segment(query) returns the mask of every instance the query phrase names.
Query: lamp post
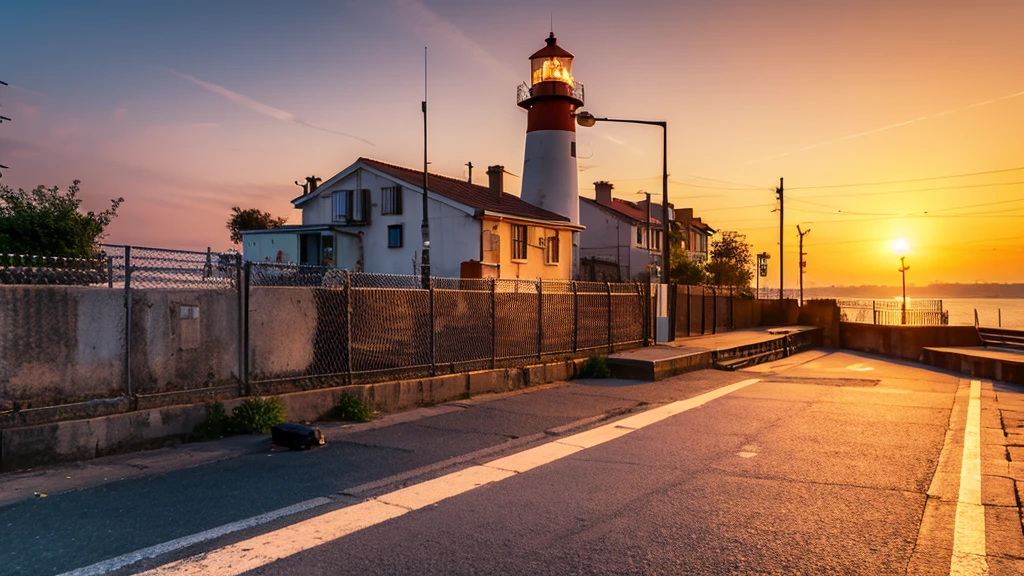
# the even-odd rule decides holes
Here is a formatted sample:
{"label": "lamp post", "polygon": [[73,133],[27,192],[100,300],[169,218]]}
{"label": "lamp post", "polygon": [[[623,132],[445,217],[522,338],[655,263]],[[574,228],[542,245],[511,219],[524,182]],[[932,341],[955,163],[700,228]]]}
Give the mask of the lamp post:
{"label": "lamp post", "polygon": [[902,323],[904,326],[907,322],[907,317],[906,313],[907,309],[906,304],[906,271],[911,268],[905,264],[905,256],[900,256],[901,264],[900,270],[902,277]]}
{"label": "lamp post", "polygon": [[669,230],[668,203],[667,143],[667,121],[655,121],[620,119],[597,117],[586,111],[578,111],[576,115],[577,123],[584,127],[592,127],[597,121],[606,122],[627,123],[660,126],[663,130],[663,157],[662,190],[663,209],[662,220],[663,228],[662,261],[662,284],[668,284],[669,276],[669,263],[670,253]]}

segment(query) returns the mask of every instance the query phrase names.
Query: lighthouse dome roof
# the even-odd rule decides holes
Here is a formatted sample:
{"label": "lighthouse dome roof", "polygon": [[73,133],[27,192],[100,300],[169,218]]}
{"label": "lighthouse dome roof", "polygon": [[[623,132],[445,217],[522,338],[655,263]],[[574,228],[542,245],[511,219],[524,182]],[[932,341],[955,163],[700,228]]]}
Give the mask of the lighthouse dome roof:
{"label": "lighthouse dome roof", "polygon": [[564,49],[557,44],[557,40],[552,31],[546,41],[546,46],[533,54],[530,58],[531,60],[541,58],[574,58],[573,54]]}

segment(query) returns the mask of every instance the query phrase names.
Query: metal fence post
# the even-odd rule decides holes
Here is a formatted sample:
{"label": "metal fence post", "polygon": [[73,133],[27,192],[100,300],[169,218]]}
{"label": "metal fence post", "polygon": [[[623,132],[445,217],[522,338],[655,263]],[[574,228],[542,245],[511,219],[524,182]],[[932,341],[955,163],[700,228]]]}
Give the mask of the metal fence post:
{"label": "metal fence post", "polygon": [[876,304],[875,300],[872,300],[872,325],[877,324],[877,315]]}
{"label": "metal fence post", "polygon": [[497,346],[497,312],[496,308],[497,302],[496,293],[496,285],[497,279],[493,278],[491,280],[491,353],[491,367],[493,370],[496,366]]}
{"label": "metal fence post", "polygon": [[108,254],[107,259],[108,286],[108,288],[113,288],[113,264],[112,259]]}
{"label": "metal fence post", "polygon": [[735,330],[734,309],[735,292],[734,287],[730,286],[729,295],[729,330]]}
{"label": "metal fence post", "polygon": [[712,300],[713,304],[712,325],[712,334],[717,334],[717,307],[717,300],[718,296],[716,288],[712,287]]}
{"label": "metal fence post", "polygon": [[250,379],[250,363],[249,359],[250,341],[250,329],[249,298],[251,286],[251,269],[252,263],[246,260],[242,265],[243,290],[245,295],[244,302],[243,311],[243,332],[242,359],[243,395],[247,396],[251,394]]}
{"label": "metal fence post", "polygon": [[691,315],[692,302],[691,295],[691,289],[690,285],[686,285],[686,294],[687,304],[686,308],[687,312],[686,316],[687,320],[686,325],[686,333],[688,337],[691,336],[691,326],[692,322]]}
{"label": "metal fence post", "polygon": [[706,288],[702,286],[701,289],[701,300],[702,304],[701,309],[701,335],[705,335],[706,331]]}
{"label": "metal fence post", "polygon": [[613,343],[612,312],[612,295],[610,282],[605,282],[607,294],[607,325],[608,323],[607,332],[609,353],[614,351]]}
{"label": "metal fence post", "polygon": [[131,361],[131,342],[132,332],[131,328],[132,320],[132,306],[131,277],[132,273],[131,254],[131,246],[126,245],[124,248],[125,272],[125,280],[124,285],[126,314],[125,329],[125,364],[126,394],[132,396]]}
{"label": "metal fence post", "polygon": [[650,346],[650,325],[651,321],[650,314],[650,282],[648,281],[645,289],[643,284],[639,282],[636,283],[638,295],[643,301],[642,312],[644,316],[642,324],[643,336],[643,346]]}
{"label": "metal fence post", "polygon": [[212,277],[212,252],[210,247],[208,247],[206,253],[206,260],[203,273],[204,278],[208,278]]}
{"label": "metal fence post", "polygon": [[430,325],[430,334],[429,338],[430,352],[430,362],[431,374],[432,376],[436,375],[435,354],[435,334],[434,299],[434,284],[432,276],[429,280],[428,291],[429,303]]}
{"label": "metal fence post", "polygon": [[238,337],[237,341],[238,349],[237,353],[239,388],[239,394],[244,395],[247,384],[247,369],[244,350],[246,345],[245,332],[246,328],[245,315],[245,311],[248,307],[248,296],[244,280],[244,266],[239,253],[234,260],[235,269],[234,272],[236,288],[238,296],[238,306],[237,310],[238,318],[237,327],[238,331],[237,335]]}
{"label": "metal fence post", "polygon": [[538,277],[537,284],[537,298],[538,304],[537,308],[538,314],[537,346],[538,352],[538,361],[542,360],[543,354],[544,325],[543,318],[543,279]]}
{"label": "metal fence post", "polygon": [[579,329],[578,306],[578,285],[577,281],[571,281],[572,291],[573,313],[573,339],[572,350],[575,354],[578,350],[578,335]]}
{"label": "metal fence post", "polygon": [[352,314],[352,290],[351,273],[349,270],[345,270],[345,318],[345,348],[346,370],[347,381],[350,386],[352,384],[353,376],[352,339],[352,324],[351,320]]}

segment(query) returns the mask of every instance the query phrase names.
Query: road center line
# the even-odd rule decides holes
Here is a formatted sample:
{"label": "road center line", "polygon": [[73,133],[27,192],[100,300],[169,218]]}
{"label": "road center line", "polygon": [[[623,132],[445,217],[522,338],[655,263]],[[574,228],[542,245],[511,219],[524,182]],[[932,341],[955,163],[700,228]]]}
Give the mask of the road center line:
{"label": "road center line", "polygon": [[980,390],[981,386],[980,381],[972,380],[971,385],[965,431],[959,490],[956,512],[954,540],[950,570],[951,576],[988,574],[985,545],[985,511],[981,499],[980,423],[981,411]]}
{"label": "road center line", "polygon": [[647,426],[694,408],[758,382],[758,377],[728,385],[689,399],[672,403],[479,465],[472,466],[440,477],[419,483],[343,508],[339,509],[230,545],[158,567],[143,573],[148,576],[165,575],[204,575],[235,576],[408,513],[467,492],[484,485],[494,483],[620,437]]}

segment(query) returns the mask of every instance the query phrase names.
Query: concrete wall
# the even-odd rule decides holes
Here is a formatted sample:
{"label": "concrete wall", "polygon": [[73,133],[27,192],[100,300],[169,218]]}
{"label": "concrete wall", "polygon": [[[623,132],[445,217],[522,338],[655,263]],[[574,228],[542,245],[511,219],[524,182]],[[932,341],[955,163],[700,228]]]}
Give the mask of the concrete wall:
{"label": "concrete wall", "polygon": [[0,286],[0,411],[16,405],[21,409],[118,396],[125,391],[124,360],[125,305],[123,292],[104,288],[39,286]]}
{"label": "concrete wall", "polygon": [[273,377],[303,376],[312,362],[317,321],[317,308],[312,289],[298,287],[254,287],[250,287],[249,304],[250,379],[257,380]]}
{"label": "concrete wall", "polygon": [[981,346],[982,342],[973,326],[891,326],[841,322],[840,327],[840,346],[847,349],[920,362],[924,347],[950,347]]}
{"label": "concrete wall", "polygon": [[799,324],[819,327],[823,329],[822,345],[831,348],[836,348],[840,346],[840,310],[835,300],[809,300],[799,310],[798,320]]}
{"label": "concrete wall", "polygon": [[[0,286],[0,412],[15,406],[21,410],[111,398],[127,394],[125,367],[125,296],[122,290],[90,287]],[[142,395],[205,388],[233,383],[237,377],[239,343],[238,294],[231,290],[166,290],[144,289],[133,291],[132,338],[132,393]]]}
{"label": "concrete wall", "polygon": [[179,290],[144,289],[133,291],[132,338],[132,392],[136,394],[149,394],[205,388],[230,384],[239,380],[239,308],[238,293],[233,290]]}

